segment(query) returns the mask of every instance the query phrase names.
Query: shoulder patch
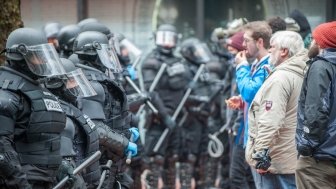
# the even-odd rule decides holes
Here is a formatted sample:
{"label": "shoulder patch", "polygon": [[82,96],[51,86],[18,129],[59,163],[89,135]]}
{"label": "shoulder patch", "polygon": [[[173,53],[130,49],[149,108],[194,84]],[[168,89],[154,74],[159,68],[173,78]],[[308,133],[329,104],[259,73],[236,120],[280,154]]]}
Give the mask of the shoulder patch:
{"label": "shoulder patch", "polygon": [[268,111],[272,108],[273,101],[272,103],[272,101],[268,101],[266,100],[265,108],[267,112]]}

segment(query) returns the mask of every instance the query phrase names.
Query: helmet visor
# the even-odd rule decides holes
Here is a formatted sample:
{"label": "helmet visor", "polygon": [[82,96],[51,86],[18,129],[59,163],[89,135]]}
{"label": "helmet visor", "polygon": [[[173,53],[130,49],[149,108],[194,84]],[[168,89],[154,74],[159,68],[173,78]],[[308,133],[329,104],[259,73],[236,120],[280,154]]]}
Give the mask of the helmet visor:
{"label": "helmet visor", "polygon": [[120,54],[120,44],[118,38],[117,40],[115,36],[113,36],[109,38],[109,43],[110,47],[114,48],[115,51],[119,54]]}
{"label": "helmet visor", "polygon": [[165,47],[175,47],[176,43],[176,39],[177,37],[175,32],[167,31],[157,31],[156,36],[156,45],[162,46]]}
{"label": "helmet visor", "polygon": [[142,51],[132,43],[132,42],[125,38],[126,39],[123,39],[120,43],[120,45],[126,48],[131,56],[134,58],[135,58],[141,55],[142,53]]}
{"label": "helmet visor", "polygon": [[97,95],[96,91],[93,88],[90,83],[85,76],[81,69],[77,69],[75,70],[70,72],[66,74],[66,79],[64,80],[66,88],[72,95],[77,96],[84,97],[88,97],[92,96]]}
{"label": "helmet visor", "polygon": [[96,50],[98,51],[97,52],[101,62],[105,65],[105,67],[112,70],[112,72],[116,73],[120,73],[122,71],[122,67],[121,66],[118,58],[113,48],[110,48],[108,44],[101,44],[101,48]]}
{"label": "helmet visor", "polygon": [[26,51],[23,55],[24,59],[25,59],[30,70],[35,74],[41,76],[47,76],[60,75],[65,74],[65,71],[62,65],[59,57],[53,45],[49,44],[40,44],[42,45],[30,46],[26,47]]}
{"label": "helmet visor", "polygon": [[212,55],[208,47],[205,43],[197,43],[199,44],[195,44],[193,54],[196,59],[201,63],[205,63],[211,60],[211,55]]}

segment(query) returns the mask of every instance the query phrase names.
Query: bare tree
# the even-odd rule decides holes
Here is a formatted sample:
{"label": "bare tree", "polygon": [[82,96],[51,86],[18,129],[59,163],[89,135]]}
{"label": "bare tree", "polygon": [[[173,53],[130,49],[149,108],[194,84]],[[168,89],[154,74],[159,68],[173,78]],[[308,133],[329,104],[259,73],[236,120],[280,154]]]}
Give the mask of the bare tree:
{"label": "bare tree", "polygon": [[[22,27],[23,27],[23,22],[21,21],[20,6],[20,0],[1,0],[0,3],[0,51],[1,51],[5,48],[6,40],[11,31],[12,31],[17,28]],[[3,53],[0,57],[0,64],[3,64],[5,59],[4,55]]]}

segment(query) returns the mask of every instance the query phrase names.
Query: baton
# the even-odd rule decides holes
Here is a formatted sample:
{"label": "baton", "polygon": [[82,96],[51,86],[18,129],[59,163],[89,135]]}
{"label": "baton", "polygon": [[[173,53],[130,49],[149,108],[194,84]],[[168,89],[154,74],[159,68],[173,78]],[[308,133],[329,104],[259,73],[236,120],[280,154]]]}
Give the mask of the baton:
{"label": "baton", "polygon": [[[185,103],[192,90],[190,87],[189,87],[186,92],[177,108],[174,113],[172,117],[172,118],[174,121],[178,118],[177,117]],[[163,142],[167,136],[169,132],[169,129],[167,128],[165,128],[164,132],[163,132],[155,146],[153,150],[154,152],[158,152],[159,149]],[[201,74],[205,66],[205,64],[201,64],[196,73],[192,81],[196,83]]]}
{"label": "baton", "polygon": [[[127,76],[125,77],[127,82],[135,89],[138,94],[142,94],[142,92],[140,90],[132,80],[129,76]],[[150,101],[146,100],[146,102],[145,102],[152,110],[156,115],[158,113],[158,111]]]}
{"label": "baton", "polygon": [[[107,172],[107,170],[104,170],[102,173],[102,174],[100,178],[99,184],[97,188],[98,189],[100,189],[102,186],[106,176]],[[112,164],[112,160],[108,160],[106,166],[109,168],[111,168]]]}
{"label": "baton", "polygon": [[[131,162],[132,154],[130,150],[127,155],[126,164],[130,164]],[[133,142],[133,134],[131,134],[130,141]]]}
{"label": "baton", "polygon": [[[100,156],[101,156],[101,152],[99,151],[96,152],[87,159],[75,169],[74,168],[73,175],[76,175],[92,164],[98,160],[99,160]],[[68,181],[70,177],[68,176],[64,177],[55,187],[52,188],[55,189],[59,189]]]}

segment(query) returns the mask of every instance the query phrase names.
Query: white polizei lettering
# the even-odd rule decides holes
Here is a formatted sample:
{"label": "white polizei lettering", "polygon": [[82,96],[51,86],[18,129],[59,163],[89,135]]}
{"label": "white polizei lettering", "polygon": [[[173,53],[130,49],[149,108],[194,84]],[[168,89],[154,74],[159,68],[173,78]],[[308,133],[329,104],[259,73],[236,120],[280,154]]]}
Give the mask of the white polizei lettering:
{"label": "white polizei lettering", "polygon": [[63,111],[59,102],[55,100],[47,99],[43,99],[47,110],[50,111],[54,111],[63,112]]}

